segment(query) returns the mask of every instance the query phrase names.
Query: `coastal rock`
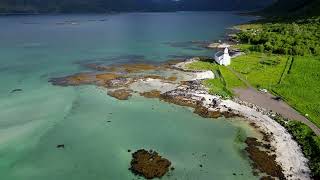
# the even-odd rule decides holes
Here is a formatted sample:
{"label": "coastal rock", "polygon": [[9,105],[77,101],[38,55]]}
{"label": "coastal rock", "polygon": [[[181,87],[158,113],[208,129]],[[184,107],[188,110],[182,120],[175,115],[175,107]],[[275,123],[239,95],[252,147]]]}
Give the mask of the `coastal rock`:
{"label": "coastal rock", "polygon": [[164,176],[169,170],[171,163],[170,161],[160,156],[157,152],[153,151],[147,151],[143,149],[137,151],[132,154],[132,158],[130,170],[135,174],[138,175],[145,177],[147,179],[160,178]]}
{"label": "coastal rock", "polygon": [[108,88],[117,88],[124,87],[128,86],[132,81],[133,83],[133,79],[130,78],[118,77],[117,78],[109,80],[104,83],[104,86]]}
{"label": "coastal rock", "polygon": [[110,96],[115,98],[119,100],[127,100],[132,96],[131,92],[132,94],[132,91],[125,89],[117,89],[119,90],[110,91],[109,90],[107,94]]}
{"label": "coastal rock", "polygon": [[190,99],[191,98],[187,98],[184,96],[174,95],[170,94],[173,92],[166,92],[168,93],[161,94],[160,99],[166,102],[171,103],[182,106],[190,107],[195,108],[197,107],[198,101]]}
{"label": "coastal rock", "polygon": [[215,111],[209,111],[208,108],[205,107],[201,105],[199,105],[195,108],[194,113],[195,113],[201,116],[201,117],[208,118],[218,118],[222,116],[222,114],[219,110]]}
{"label": "coastal rock", "polygon": [[215,48],[222,49],[228,48],[231,46],[229,44],[223,43],[212,43],[210,44],[206,47],[211,48],[217,49]]}

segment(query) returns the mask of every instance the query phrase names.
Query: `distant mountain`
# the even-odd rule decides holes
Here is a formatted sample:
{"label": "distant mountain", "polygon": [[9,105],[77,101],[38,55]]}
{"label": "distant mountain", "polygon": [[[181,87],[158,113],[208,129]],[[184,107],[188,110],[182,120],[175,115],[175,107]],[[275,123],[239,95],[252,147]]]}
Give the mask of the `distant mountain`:
{"label": "distant mountain", "polygon": [[276,0],[276,2],[272,5],[263,10],[262,13],[266,15],[275,15],[290,16],[294,15],[299,16],[319,16],[320,14],[320,0]]}
{"label": "distant mountain", "polygon": [[184,10],[201,10],[199,11],[208,10],[219,10],[223,11],[236,10],[255,10],[264,8],[269,5],[274,1],[272,0],[182,0],[182,2],[180,8]]}
{"label": "distant mountain", "polygon": [[223,11],[234,10],[251,10],[260,9],[270,4],[273,0],[0,0],[0,13],[49,13],[53,12],[66,13],[89,12],[99,12],[122,11],[204,11],[219,10]]}

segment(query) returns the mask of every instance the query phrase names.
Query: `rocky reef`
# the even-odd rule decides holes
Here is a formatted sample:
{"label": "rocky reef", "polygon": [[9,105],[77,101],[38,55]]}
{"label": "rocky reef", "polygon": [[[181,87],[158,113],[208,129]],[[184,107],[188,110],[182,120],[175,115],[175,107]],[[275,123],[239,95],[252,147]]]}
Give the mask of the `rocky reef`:
{"label": "rocky reef", "polygon": [[151,150],[149,151],[142,149],[137,151],[132,154],[131,167],[129,168],[131,172],[137,175],[145,177],[147,179],[160,178],[164,176],[170,169],[171,163],[169,160],[162,157],[156,152]]}

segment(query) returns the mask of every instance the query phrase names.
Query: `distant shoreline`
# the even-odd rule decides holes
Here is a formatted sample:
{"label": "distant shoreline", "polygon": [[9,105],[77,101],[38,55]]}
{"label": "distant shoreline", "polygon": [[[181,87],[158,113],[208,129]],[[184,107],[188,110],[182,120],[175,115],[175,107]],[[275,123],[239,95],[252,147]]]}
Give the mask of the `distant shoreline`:
{"label": "distant shoreline", "polygon": [[234,11],[232,10],[228,11],[218,10],[214,10],[212,11],[120,11],[100,12],[29,12],[13,13],[15,12],[1,13],[0,11],[0,17],[3,16],[20,16],[25,15],[29,16],[36,15],[105,15],[103,14],[108,15],[126,13],[174,13],[193,12],[217,12],[224,13],[222,12],[228,13],[232,13],[236,14],[240,16],[246,16],[262,17],[262,16],[251,14],[250,12],[242,11]]}

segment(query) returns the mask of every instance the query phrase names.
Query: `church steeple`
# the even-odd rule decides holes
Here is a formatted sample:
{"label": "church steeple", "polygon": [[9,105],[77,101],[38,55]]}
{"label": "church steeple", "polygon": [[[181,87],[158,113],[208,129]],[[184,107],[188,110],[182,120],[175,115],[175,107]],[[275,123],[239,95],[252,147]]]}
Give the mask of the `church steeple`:
{"label": "church steeple", "polygon": [[229,52],[228,48],[225,48],[224,53],[225,54],[229,54]]}

